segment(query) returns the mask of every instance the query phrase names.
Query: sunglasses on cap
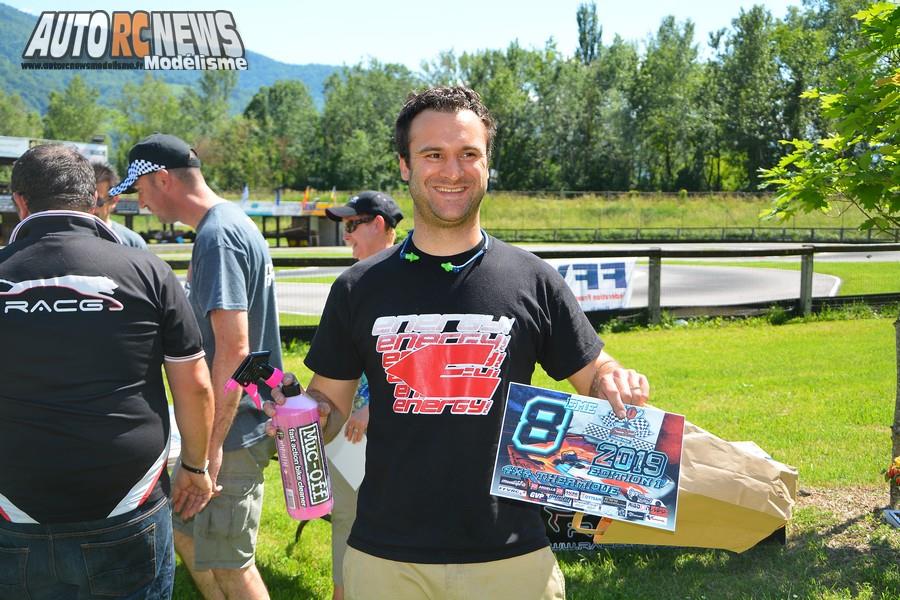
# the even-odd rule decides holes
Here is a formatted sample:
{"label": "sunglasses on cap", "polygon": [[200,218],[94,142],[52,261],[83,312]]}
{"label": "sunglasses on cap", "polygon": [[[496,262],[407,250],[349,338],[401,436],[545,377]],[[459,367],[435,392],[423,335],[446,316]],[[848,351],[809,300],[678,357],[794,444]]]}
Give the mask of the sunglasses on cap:
{"label": "sunglasses on cap", "polygon": [[344,226],[347,233],[353,233],[357,229],[359,225],[369,223],[375,220],[376,216],[368,216],[353,220],[344,220]]}

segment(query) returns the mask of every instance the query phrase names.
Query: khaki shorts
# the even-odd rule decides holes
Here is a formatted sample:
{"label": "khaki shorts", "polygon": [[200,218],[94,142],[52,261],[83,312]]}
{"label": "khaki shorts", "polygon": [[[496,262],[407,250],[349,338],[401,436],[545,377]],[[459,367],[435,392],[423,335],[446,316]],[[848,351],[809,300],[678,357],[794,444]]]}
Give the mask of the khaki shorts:
{"label": "khaki shorts", "polygon": [[173,513],[173,525],[176,530],[193,538],[195,570],[222,569],[240,569],[253,564],[263,500],[263,470],[274,453],[274,441],[267,437],[250,447],[224,453],[222,465],[217,482],[223,489],[202,511],[186,522]]}
{"label": "khaki shorts", "polygon": [[332,468],[329,462],[329,473],[331,478],[334,503],[332,511],[332,578],[335,586],[343,586],[343,565],[344,557],[347,547],[347,541],[356,516],[357,492],[336,469]]}
{"label": "khaki shorts", "polygon": [[506,600],[565,600],[564,577],[551,551],[547,548],[512,558],[488,562],[460,564],[427,564],[398,562],[375,557],[348,546],[344,559],[344,591],[346,600],[473,600],[477,599]]}

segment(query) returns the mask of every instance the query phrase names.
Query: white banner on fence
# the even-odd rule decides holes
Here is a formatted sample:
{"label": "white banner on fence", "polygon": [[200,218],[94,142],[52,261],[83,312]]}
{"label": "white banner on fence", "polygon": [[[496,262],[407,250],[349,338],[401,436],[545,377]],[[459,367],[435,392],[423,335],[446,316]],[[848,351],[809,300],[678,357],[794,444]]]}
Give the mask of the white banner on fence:
{"label": "white banner on fence", "polygon": [[566,281],[584,311],[610,310],[624,308],[628,305],[632,293],[635,258],[589,258],[587,259],[547,259],[548,263],[555,267]]}

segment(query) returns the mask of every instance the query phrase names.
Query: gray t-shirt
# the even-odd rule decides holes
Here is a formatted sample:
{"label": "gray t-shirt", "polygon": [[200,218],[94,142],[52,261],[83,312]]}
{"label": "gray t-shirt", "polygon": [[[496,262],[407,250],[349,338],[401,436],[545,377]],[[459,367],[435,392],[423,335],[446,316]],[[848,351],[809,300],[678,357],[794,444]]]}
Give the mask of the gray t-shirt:
{"label": "gray t-shirt", "polygon": [[[211,367],[215,352],[215,342],[208,313],[214,309],[242,310],[248,313],[250,351],[267,350],[271,352],[270,363],[276,367],[282,369],[282,360],[274,280],[274,270],[267,244],[256,225],[239,207],[229,202],[222,202],[212,207],[199,223],[192,256],[187,287],[188,297],[200,325],[207,362]],[[249,446],[265,437],[264,424],[267,418],[262,411],[257,410],[249,396],[244,395],[224,444],[224,450],[233,450]],[[258,387],[264,400],[270,399],[268,388],[263,384]]]}
{"label": "gray t-shirt", "polygon": [[144,239],[137,233],[125,226],[115,221],[110,221],[109,224],[113,230],[125,245],[146,250],[148,247]]}

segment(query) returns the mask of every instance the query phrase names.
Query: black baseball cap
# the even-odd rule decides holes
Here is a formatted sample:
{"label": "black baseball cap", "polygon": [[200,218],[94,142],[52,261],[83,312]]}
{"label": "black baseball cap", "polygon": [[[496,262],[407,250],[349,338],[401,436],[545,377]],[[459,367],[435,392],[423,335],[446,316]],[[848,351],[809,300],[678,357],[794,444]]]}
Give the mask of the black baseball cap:
{"label": "black baseball cap", "polygon": [[133,146],[129,152],[128,157],[129,162],[127,175],[121,183],[108,192],[110,197],[126,193],[135,193],[133,185],[140,176],[163,169],[186,168],[201,168],[201,162],[192,148],[184,141],[176,136],[159,133],[154,133]]}
{"label": "black baseball cap", "polygon": [[396,227],[397,223],[403,218],[403,214],[392,197],[385,193],[377,191],[364,191],[353,196],[345,206],[325,208],[326,215],[333,221],[340,221],[344,218],[359,215],[381,215],[390,227]]}

